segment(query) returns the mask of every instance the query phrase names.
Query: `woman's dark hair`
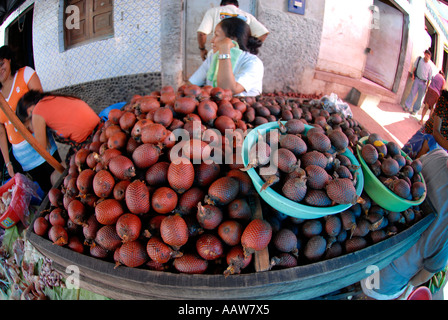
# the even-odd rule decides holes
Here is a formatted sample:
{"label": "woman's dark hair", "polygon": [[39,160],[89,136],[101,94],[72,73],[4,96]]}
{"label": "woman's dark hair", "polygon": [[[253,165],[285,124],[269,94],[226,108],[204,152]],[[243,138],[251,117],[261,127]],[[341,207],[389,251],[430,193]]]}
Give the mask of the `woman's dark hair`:
{"label": "woman's dark hair", "polygon": [[229,5],[227,4],[232,4],[236,6],[237,7],[239,7],[239,4],[237,0],[222,0],[220,6]]}
{"label": "woman's dark hair", "polygon": [[[0,48],[0,60],[6,59],[11,61],[10,64],[11,71],[11,75],[15,75],[16,73],[20,68],[20,67],[17,62],[16,59],[14,52],[11,50],[9,46],[5,45],[1,47]],[[0,82],[0,89],[2,88],[2,84]]]}
{"label": "woman's dark hair", "polygon": [[249,25],[241,19],[236,17],[233,17],[224,19],[219,23],[225,35],[229,38],[235,40],[238,44],[241,50],[250,52],[252,54],[257,55],[259,50],[258,49],[262,46],[262,41],[252,36]]}
{"label": "woman's dark hair", "polygon": [[78,97],[67,95],[60,94],[49,92],[42,92],[34,90],[30,90],[18,101],[16,111],[16,115],[23,123],[31,117],[28,114],[28,109],[43,99],[47,97],[50,99],[57,97],[62,97],[74,99],[79,99]]}

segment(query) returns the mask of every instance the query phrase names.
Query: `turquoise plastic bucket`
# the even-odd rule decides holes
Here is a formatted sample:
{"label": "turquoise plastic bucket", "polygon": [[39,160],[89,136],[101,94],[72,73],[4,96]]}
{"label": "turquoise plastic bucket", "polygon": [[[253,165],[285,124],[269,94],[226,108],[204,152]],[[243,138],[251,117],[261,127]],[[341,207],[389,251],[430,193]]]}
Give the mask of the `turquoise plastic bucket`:
{"label": "turquoise plastic bucket", "polygon": [[[302,204],[291,200],[278,193],[269,187],[262,191],[260,190],[264,183],[262,179],[254,168],[247,171],[251,179],[256,190],[263,200],[276,210],[292,217],[306,219],[314,219],[338,213],[346,210],[352,206],[352,204],[340,204],[328,207],[315,207]],[[242,157],[244,165],[247,166],[249,161],[249,152],[251,148],[258,140],[258,133],[264,134],[273,129],[277,129],[280,125],[276,122],[270,122],[257,127],[247,134],[243,143],[242,150]],[[364,179],[362,171],[360,167],[357,171],[358,175],[357,179],[356,190],[357,195],[360,196],[363,190],[364,183]],[[347,156],[354,165],[360,166],[358,161],[351,151],[347,150],[342,154]],[[305,135],[312,126],[306,125],[304,135]],[[281,123],[287,123],[285,121]]]}

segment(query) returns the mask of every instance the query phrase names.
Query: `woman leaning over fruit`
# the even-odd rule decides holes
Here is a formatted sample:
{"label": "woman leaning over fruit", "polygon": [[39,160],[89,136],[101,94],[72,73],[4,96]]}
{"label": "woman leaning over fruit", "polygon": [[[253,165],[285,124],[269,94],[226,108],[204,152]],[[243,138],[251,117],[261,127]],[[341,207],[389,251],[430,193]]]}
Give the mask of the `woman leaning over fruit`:
{"label": "woman leaning over fruit", "polygon": [[[50,177],[54,170],[46,161],[22,136],[11,123],[2,110],[0,110],[0,148],[10,177],[14,176],[15,172],[10,158],[8,140],[12,147],[12,151],[15,158],[19,163],[24,171],[30,174],[34,180],[38,182],[40,187],[44,192],[49,190],[52,186]],[[15,111],[19,100],[22,96],[30,90],[43,91],[39,77],[33,69],[29,67],[19,67],[16,62],[12,50],[7,46],[0,47],[0,85],[1,93],[13,111]],[[60,159],[54,139],[49,139],[45,145],[48,149],[50,154],[57,159]]]}
{"label": "woman leaning over fruit", "polygon": [[261,94],[262,90],[262,83],[264,68],[262,61],[257,56],[259,47],[261,47],[262,42],[256,38],[251,36],[249,24],[237,17],[224,19],[215,28],[214,36],[211,41],[213,51],[190,78],[189,83],[200,86],[209,85],[231,90],[233,95],[244,96],[256,96]]}
{"label": "woman leaning over fruit", "polygon": [[17,117],[33,132],[37,141],[44,146],[48,137],[53,137],[57,142],[69,145],[71,147],[66,157],[68,159],[70,155],[77,151],[90,141],[94,133],[100,126],[101,122],[99,117],[91,107],[87,103],[80,99],[75,97],[50,93],[43,93],[39,91],[31,90],[19,100],[16,112]]}

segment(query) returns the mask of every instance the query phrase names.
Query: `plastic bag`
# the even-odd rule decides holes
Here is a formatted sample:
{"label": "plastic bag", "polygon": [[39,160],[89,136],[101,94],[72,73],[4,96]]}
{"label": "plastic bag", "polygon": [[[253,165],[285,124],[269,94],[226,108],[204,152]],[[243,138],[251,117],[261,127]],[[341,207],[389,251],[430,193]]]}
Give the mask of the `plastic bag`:
{"label": "plastic bag", "polygon": [[335,93],[331,93],[328,97],[328,95],[323,96],[320,100],[320,103],[324,110],[328,111],[330,113],[337,113],[342,115],[346,118],[352,118],[353,114],[349,105],[338,97]]}
{"label": "plastic bag", "polygon": [[16,173],[12,179],[1,188],[5,189],[1,192],[2,195],[9,190],[12,190],[11,199],[6,212],[14,211],[15,215],[18,217],[25,227],[29,227],[29,206],[32,198],[41,199],[37,192],[38,186],[26,176],[20,173]]}

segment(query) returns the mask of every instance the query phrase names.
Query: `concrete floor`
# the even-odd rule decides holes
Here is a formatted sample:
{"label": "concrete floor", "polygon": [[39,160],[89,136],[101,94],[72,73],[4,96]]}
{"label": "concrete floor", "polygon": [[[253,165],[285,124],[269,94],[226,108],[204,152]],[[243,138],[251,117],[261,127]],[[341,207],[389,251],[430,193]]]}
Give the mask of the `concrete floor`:
{"label": "concrete floor", "polygon": [[[421,111],[414,116],[412,116],[403,110],[399,104],[384,103],[378,103],[366,101],[360,107],[352,105],[350,105],[354,118],[371,133],[377,133],[381,135],[384,140],[390,141],[394,140],[402,147],[422,126],[418,123],[421,118]],[[428,120],[428,111],[423,121]]]}

